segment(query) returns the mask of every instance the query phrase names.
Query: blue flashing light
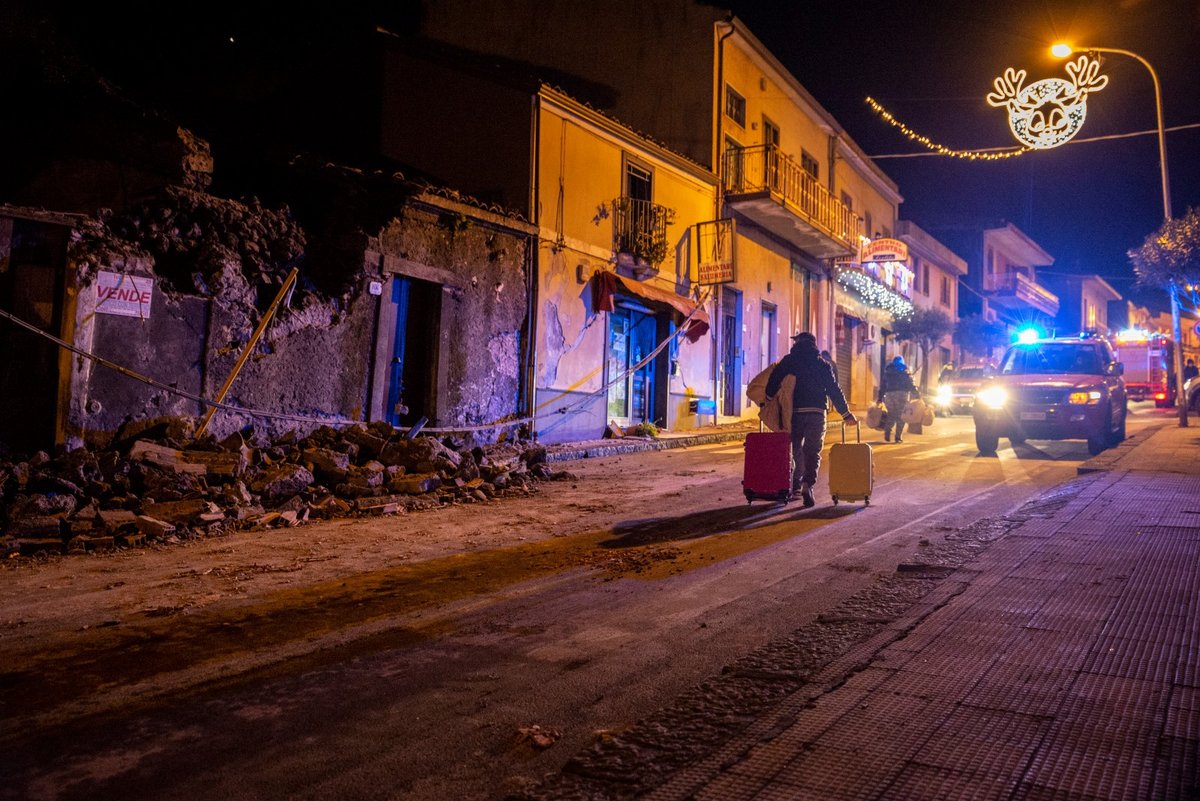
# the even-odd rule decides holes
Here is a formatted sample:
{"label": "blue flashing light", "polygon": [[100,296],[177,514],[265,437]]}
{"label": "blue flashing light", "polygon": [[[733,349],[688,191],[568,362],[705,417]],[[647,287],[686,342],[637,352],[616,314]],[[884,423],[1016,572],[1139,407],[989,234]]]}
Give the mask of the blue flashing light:
{"label": "blue flashing light", "polygon": [[1033,344],[1039,341],[1041,337],[1041,333],[1038,329],[1030,327],[1018,331],[1016,335],[1016,343],[1026,345]]}

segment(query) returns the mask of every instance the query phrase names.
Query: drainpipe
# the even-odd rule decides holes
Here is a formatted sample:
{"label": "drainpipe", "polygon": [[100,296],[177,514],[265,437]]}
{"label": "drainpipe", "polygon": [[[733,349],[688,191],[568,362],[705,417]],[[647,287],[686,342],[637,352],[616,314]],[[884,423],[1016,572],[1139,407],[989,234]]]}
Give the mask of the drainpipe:
{"label": "drainpipe", "polygon": [[[829,282],[827,318],[828,340],[832,346],[836,348],[835,312],[836,314],[835,288],[834,284],[836,280],[835,270],[831,260],[828,265],[828,276]],[[836,183],[835,179],[838,139],[836,134],[831,134],[828,138],[828,150],[827,155],[829,167],[827,183],[830,196],[835,198]],[[853,376],[853,347],[851,353],[851,384]]]}
{"label": "drainpipe", "polygon": [[[536,413],[537,348],[538,317],[540,313],[538,306],[538,294],[540,247],[540,225],[538,173],[539,169],[538,158],[540,151],[540,94],[535,94],[531,110],[530,198],[529,217],[534,229],[533,236],[529,238],[525,259],[527,279],[527,302],[525,356],[526,365],[520,402],[521,416],[535,417]],[[537,441],[538,431],[536,418],[529,423],[533,441]]]}
{"label": "drainpipe", "polygon": [[[722,118],[722,103],[724,83],[723,76],[723,48],[725,40],[734,34],[733,14],[729,13],[725,22],[729,27],[728,31],[720,36],[717,43],[717,60],[716,91],[714,100],[713,129],[713,167],[718,179],[717,186],[717,195],[714,201],[714,219],[720,219],[723,201]],[[714,415],[714,426],[718,420],[720,415],[720,383],[721,349],[723,338],[721,309],[725,294],[718,289],[714,294],[713,312],[712,365],[713,400],[717,411]]]}

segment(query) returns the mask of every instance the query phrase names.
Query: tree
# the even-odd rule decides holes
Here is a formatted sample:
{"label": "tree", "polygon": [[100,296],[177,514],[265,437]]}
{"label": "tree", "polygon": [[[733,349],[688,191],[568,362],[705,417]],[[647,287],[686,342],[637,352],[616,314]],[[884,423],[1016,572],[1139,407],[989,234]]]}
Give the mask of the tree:
{"label": "tree", "polygon": [[1176,382],[1179,389],[1178,400],[1180,426],[1187,426],[1187,403],[1182,384],[1182,344],[1179,311],[1185,306],[1194,312],[1200,309],[1200,209],[1192,207],[1181,217],[1167,220],[1137,248],[1128,251],[1139,285],[1166,291],[1171,301],[1173,334],[1176,346],[1175,365]]}
{"label": "tree", "polygon": [[1200,208],[1191,208],[1181,217],[1166,221],[1158,230],[1147,237],[1140,247],[1127,251],[1140,286],[1164,290],[1180,304],[1194,310],[1200,309]]}
{"label": "tree", "polygon": [[973,314],[959,320],[954,328],[953,341],[969,353],[986,358],[990,358],[994,349],[1001,347],[1006,344],[1006,333],[1004,327],[997,323],[987,321],[978,314]]}
{"label": "tree", "polygon": [[915,308],[908,316],[897,318],[894,323],[893,330],[896,339],[902,341],[913,341],[919,348],[922,356],[921,375],[921,389],[928,387],[929,369],[929,352],[954,330],[954,322],[945,312],[934,308]]}

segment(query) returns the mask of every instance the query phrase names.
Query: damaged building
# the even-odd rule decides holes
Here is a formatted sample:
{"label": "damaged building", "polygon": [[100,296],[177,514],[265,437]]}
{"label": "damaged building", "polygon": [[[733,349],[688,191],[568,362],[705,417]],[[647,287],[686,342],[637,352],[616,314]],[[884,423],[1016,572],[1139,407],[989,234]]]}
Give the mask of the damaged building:
{"label": "damaged building", "polygon": [[[173,416],[203,418],[207,407],[198,400],[215,398],[230,381],[223,403],[249,412],[216,411],[208,429],[219,437],[251,424],[263,430],[310,429],[325,422],[385,420],[397,426],[470,427],[520,418],[527,294],[527,226],[520,221],[417,186],[378,231],[353,233],[360,241],[356,260],[325,268],[326,274],[342,267],[341,286],[332,292],[315,284],[303,266],[310,237],[286,209],[276,211],[172,185],[129,211],[92,218],[0,206],[0,309],[13,317],[0,332],[6,385],[21,389],[7,398],[45,419],[26,421],[21,414],[7,414],[0,440],[18,448],[107,443],[122,429],[140,421]],[[73,347],[72,354],[16,324],[27,322]],[[299,279],[279,297],[293,266]],[[346,236],[317,229],[315,236]]]}
{"label": "damaged building", "polygon": [[[162,418],[183,417],[217,437],[251,426],[266,435],[354,421],[382,421],[398,427],[467,430],[482,442],[513,434],[528,411],[530,248],[532,227],[517,215],[390,169],[362,169],[283,149],[259,150],[260,138],[241,149],[208,141],[94,72],[39,19],[15,16],[2,33],[6,91],[23,112],[0,132],[0,146],[23,157],[0,178],[0,367],[4,390],[0,442],[20,451],[103,444]],[[229,154],[225,181],[214,151]]]}

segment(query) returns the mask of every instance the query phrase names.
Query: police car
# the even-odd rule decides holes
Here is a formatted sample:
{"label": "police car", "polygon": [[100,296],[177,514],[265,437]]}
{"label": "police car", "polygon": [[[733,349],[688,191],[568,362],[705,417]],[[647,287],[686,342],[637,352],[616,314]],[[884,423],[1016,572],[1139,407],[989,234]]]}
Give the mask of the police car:
{"label": "police car", "polygon": [[1086,439],[1089,453],[1094,455],[1124,440],[1126,433],[1127,397],[1122,364],[1117,361],[1112,346],[1100,337],[1042,338],[1024,331],[1017,342],[1006,351],[998,366],[995,377],[985,382],[978,390],[972,410],[976,429],[976,443],[981,455],[995,455],[1001,438],[1008,438],[1014,446],[1029,440]]}

